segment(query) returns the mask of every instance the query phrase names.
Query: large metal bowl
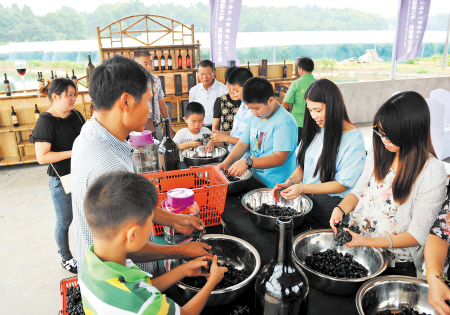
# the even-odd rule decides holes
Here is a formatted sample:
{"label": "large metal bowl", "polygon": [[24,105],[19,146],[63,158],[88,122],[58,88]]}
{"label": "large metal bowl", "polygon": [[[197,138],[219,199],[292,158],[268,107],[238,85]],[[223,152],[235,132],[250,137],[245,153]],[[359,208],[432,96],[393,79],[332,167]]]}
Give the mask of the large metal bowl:
{"label": "large metal bowl", "polygon": [[227,154],[227,150],[221,147],[215,147],[212,153],[206,153],[205,146],[199,146],[195,148],[188,148],[183,150],[181,154],[187,167],[194,166],[199,166],[216,163],[220,163],[226,158]]}
{"label": "large metal bowl", "polygon": [[294,229],[300,226],[303,222],[306,214],[310,212],[313,206],[312,200],[308,197],[304,195],[299,195],[296,199],[290,200],[286,200],[280,196],[280,202],[277,203],[272,197],[272,188],[261,188],[249,192],[242,197],[242,204],[246,210],[248,210],[251,214],[251,219],[254,223],[254,224],[263,229],[271,231],[277,231],[276,221],[277,217],[260,214],[254,210],[263,203],[270,205],[288,206],[298,211],[298,215],[292,216],[294,227]]}
{"label": "large metal bowl", "polygon": [[360,315],[374,315],[376,312],[386,310],[399,311],[401,306],[407,306],[412,308],[420,313],[424,312],[427,314],[436,314],[435,310],[428,302],[429,286],[425,281],[415,278],[404,276],[383,276],[371,280],[362,285],[358,291],[356,297],[356,303],[357,309]]}
{"label": "large metal bowl", "polygon": [[[307,276],[310,284],[320,290],[331,294],[340,295],[350,295],[356,293],[361,284],[383,273],[387,267],[387,256],[384,250],[379,248],[365,247],[355,247],[349,248],[345,246],[336,247],[333,240],[334,232],[330,229],[322,229],[320,230],[314,230],[305,232],[295,237],[293,247],[293,257],[296,264],[301,267]],[[368,276],[362,278],[352,279],[343,279],[325,275],[311,269],[304,264],[306,257],[314,252],[327,250],[328,249],[335,249],[339,252],[352,254],[354,259],[369,270]]]}
{"label": "large metal bowl", "polygon": [[246,183],[246,182],[253,174],[253,170],[252,170],[247,169],[241,176],[238,177],[242,180],[230,182],[230,184],[228,186],[227,195],[231,195],[239,193],[243,191],[245,187]]}
{"label": "large metal bowl", "polygon": [[[227,235],[215,234],[207,234],[202,236],[201,241],[208,244],[212,247],[212,253],[218,256],[219,263],[220,262],[229,264],[238,269],[243,269],[248,270],[252,273],[245,280],[233,286],[222,289],[213,290],[207,301],[206,306],[224,305],[230,303],[243,293],[248,287],[252,286],[253,281],[259,271],[261,264],[261,260],[258,252],[251,244],[239,238]],[[200,289],[186,285],[178,281],[176,285],[183,297],[189,300],[198,293]],[[186,261],[183,260],[176,260],[173,259],[165,261],[165,268],[167,272]]]}

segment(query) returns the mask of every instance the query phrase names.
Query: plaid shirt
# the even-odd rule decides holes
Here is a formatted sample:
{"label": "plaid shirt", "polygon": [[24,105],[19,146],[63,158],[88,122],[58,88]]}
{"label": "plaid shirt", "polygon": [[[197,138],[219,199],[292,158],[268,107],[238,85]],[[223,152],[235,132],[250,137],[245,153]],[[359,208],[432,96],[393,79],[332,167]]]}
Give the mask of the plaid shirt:
{"label": "plaid shirt", "polygon": [[[83,204],[84,197],[89,187],[97,178],[106,173],[117,171],[126,171],[136,173],[136,167],[133,156],[134,149],[126,142],[121,142],[104,128],[95,118],[93,122],[87,121],[82,129],[80,134],[73,144],[71,164],[72,176],[71,175],[72,197],[72,203],[77,255],[80,265],[93,242],[93,238],[88,226],[84,213]],[[139,264],[140,268],[145,271],[154,274],[158,271],[156,262]],[[153,235],[151,234],[149,240],[153,242]]]}

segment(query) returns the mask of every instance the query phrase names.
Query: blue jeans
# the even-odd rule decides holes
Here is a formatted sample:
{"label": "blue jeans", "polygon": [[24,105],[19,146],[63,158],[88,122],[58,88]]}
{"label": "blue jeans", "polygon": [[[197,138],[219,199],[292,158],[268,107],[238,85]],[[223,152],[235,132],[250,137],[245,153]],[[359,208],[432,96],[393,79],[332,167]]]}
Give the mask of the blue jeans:
{"label": "blue jeans", "polygon": [[73,219],[71,194],[66,194],[62,185],[58,177],[49,176],[49,185],[53,202],[54,204],[56,214],[56,218],[55,237],[58,248],[58,252],[61,256],[62,260],[68,260],[73,257],[71,252],[69,248],[69,238],[68,234],[70,225]]}
{"label": "blue jeans", "polygon": [[[313,207],[311,211],[310,211],[308,215],[313,218],[320,223],[320,228],[326,229],[331,228],[329,222],[334,208],[341,202],[343,198],[336,196],[330,196],[326,194],[306,194],[313,202]],[[348,215],[343,218],[343,222],[348,222]]]}

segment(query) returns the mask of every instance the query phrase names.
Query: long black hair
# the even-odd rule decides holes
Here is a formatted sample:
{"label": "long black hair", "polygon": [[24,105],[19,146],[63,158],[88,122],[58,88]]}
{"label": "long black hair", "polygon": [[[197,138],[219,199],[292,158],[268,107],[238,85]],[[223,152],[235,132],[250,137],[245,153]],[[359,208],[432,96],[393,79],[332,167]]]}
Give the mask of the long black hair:
{"label": "long black hair", "polygon": [[[305,100],[310,101],[323,103],[326,107],[324,137],[322,152],[318,161],[314,173],[315,177],[319,171],[319,177],[321,182],[326,182],[333,181],[336,173],[336,165],[337,155],[341,140],[343,131],[343,124],[344,120],[351,123],[345,105],[342,94],[338,87],[331,81],[327,79],[320,79],[311,84],[305,93]],[[309,110],[305,107],[304,124],[301,145],[298,155],[298,163],[301,168],[304,169],[305,154],[307,149],[321,129],[311,116]]]}
{"label": "long black hair", "polygon": [[[382,105],[375,115],[374,120],[374,129],[385,134],[391,143],[400,148],[399,153],[398,166],[392,188],[394,200],[400,204],[403,204],[409,196],[413,185],[423,168],[430,154],[436,156],[431,140],[430,125],[430,114],[428,106],[424,98],[419,94],[413,91],[409,91],[394,95]],[[386,177],[394,160],[396,153],[388,151],[385,147],[380,137],[374,135],[373,139],[374,159],[374,172],[376,180],[380,182]]]}

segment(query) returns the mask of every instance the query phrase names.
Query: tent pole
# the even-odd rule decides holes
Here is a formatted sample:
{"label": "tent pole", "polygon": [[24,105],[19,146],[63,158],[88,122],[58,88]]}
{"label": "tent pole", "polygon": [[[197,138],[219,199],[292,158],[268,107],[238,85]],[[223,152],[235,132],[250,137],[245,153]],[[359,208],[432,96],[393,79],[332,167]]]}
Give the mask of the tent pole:
{"label": "tent pole", "polygon": [[448,51],[449,40],[450,28],[450,12],[449,14],[449,18],[447,32],[445,44],[444,49],[443,62],[442,66],[442,70],[445,70],[447,57]]}
{"label": "tent pole", "polygon": [[402,0],[398,0],[397,20],[394,40],[392,52],[391,69],[390,78],[391,80],[395,80],[396,70],[397,50],[397,45],[399,28],[400,18],[400,14],[401,4]]}

